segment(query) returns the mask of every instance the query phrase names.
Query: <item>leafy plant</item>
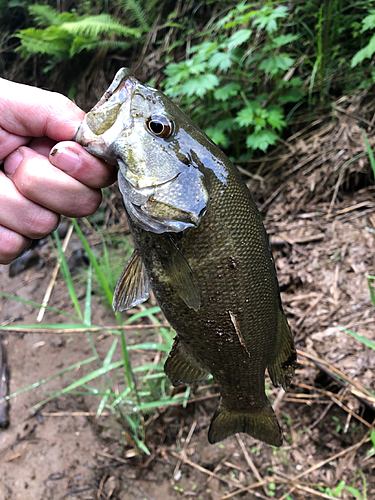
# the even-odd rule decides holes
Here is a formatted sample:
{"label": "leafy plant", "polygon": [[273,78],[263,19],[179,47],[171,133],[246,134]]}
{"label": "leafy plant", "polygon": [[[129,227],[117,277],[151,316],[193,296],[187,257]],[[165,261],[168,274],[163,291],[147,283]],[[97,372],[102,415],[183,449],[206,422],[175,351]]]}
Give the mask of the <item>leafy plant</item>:
{"label": "leafy plant", "polygon": [[[358,65],[362,63],[366,59],[371,59],[375,52],[375,33],[373,33],[367,44],[354,55],[351,61],[351,67],[353,68]],[[369,10],[369,14],[363,18],[361,23],[362,25],[360,32],[362,34],[369,31],[375,32],[375,10]]]}
{"label": "leafy plant", "polygon": [[25,59],[36,54],[49,56],[49,63],[45,71],[51,70],[58,62],[71,59],[84,50],[115,49],[113,48],[124,50],[130,46],[129,41],[140,37],[144,29],[125,26],[117,19],[106,13],[95,15],[80,15],[75,12],[59,12],[47,5],[36,4],[29,6],[29,11],[37,26],[21,30],[16,35],[20,40],[20,45],[17,49]]}
{"label": "leafy plant", "polygon": [[285,106],[300,100],[303,94],[302,90],[303,82],[298,78],[293,78],[291,69],[296,62],[293,45],[300,35],[285,32],[283,25],[288,15],[288,8],[284,6],[266,5],[256,11],[253,4],[241,3],[213,24],[201,36],[202,42],[191,47],[188,60],[169,64],[165,71],[167,77],[164,82],[165,92],[173,98],[180,100],[184,108],[215,142],[233,150],[235,156],[239,157],[243,142],[250,153],[258,149],[266,151],[270,145],[274,145],[286,125],[285,116]]}

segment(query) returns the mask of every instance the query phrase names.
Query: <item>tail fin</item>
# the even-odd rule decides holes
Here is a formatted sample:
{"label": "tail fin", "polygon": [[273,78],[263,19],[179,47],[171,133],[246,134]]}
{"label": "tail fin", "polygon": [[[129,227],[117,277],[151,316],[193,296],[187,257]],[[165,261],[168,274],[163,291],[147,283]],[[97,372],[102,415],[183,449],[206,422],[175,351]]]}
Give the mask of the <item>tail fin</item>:
{"label": "tail fin", "polygon": [[282,386],[286,390],[290,384],[292,378],[294,374],[296,362],[296,350],[294,344],[293,337],[285,315],[281,309],[279,315],[276,352],[277,354],[276,358],[267,367],[270,377],[274,386]]}
{"label": "tail fin", "polygon": [[246,413],[230,411],[220,406],[216,411],[212,419],[208,433],[208,441],[213,444],[222,440],[238,432],[244,432],[255,438],[274,446],[281,446],[282,442],[282,433],[276,417],[268,400],[263,409],[258,409],[257,411]]}

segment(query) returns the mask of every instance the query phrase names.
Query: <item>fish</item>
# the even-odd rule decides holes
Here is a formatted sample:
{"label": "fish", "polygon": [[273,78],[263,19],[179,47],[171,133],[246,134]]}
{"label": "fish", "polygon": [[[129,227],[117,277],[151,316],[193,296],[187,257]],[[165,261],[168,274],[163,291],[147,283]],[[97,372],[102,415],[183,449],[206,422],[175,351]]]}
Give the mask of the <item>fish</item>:
{"label": "fish", "polygon": [[213,444],[239,432],[244,432],[270,445],[281,446],[283,441],[282,431],[265,391],[265,373],[267,369],[273,384],[287,389],[294,374],[296,363],[296,352],[292,334],[282,306],[274,261],[261,216],[239,171],[217,145],[210,139],[162,92],[138,81],[129,69],[121,68],[100,100],[86,116],[74,139],[91,153],[118,167],[118,181],[135,247],[133,254],[123,270],[115,291],[113,304],[116,312],[126,310],[145,301],[152,290],[163,313],[177,334],[164,366],[165,372],[173,385],[190,384],[204,380],[211,374],[220,391],[220,402],[212,418],[208,432],[208,441]]}

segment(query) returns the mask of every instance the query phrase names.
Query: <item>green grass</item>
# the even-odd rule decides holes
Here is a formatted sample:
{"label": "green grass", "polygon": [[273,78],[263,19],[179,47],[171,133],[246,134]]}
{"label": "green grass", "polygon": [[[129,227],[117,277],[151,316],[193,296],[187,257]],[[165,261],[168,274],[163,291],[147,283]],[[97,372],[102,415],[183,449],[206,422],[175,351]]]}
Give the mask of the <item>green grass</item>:
{"label": "green grass", "polygon": [[[159,307],[142,306],[137,312],[123,320],[120,314],[113,313],[113,324],[106,327],[105,332],[114,338],[103,360],[99,355],[95,346],[95,335],[102,327],[92,323],[92,287],[95,282],[103,291],[103,296],[112,310],[113,289],[114,283],[111,279],[109,251],[103,238],[103,255],[99,260],[90,247],[77,222],[73,220],[74,227],[89,258],[89,265],[85,272],[85,296],[83,301],[79,299],[77,280],[72,278],[58,235],[54,233],[55,243],[54,248],[60,264],[60,268],[74,311],[73,315],[59,309],[47,306],[46,310],[53,312],[59,320],[64,315],[69,322],[40,323],[24,325],[9,325],[0,328],[7,331],[26,329],[30,332],[37,332],[42,329],[69,335],[86,335],[92,351],[92,355],[42,380],[36,381],[9,396],[10,399],[32,389],[45,390],[46,397],[32,408],[34,411],[53,399],[66,394],[94,395],[98,398],[97,417],[105,410],[114,414],[128,431],[139,452],[149,453],[145,439],[145,430],[142,423],[144,414],[148,414],[159,407],[179,403],[186,406],[190,393],[190,388],[182,395],[170,396],[170,383],[164,373],[163,368],[164,360],[172,345],[174,333],[172,329],[161,326],[163,321]],[[156,330],[162,342],[149,341],[127,345],[124,328],[133,325],[135,333],[140,319],[145,324],[154,325],[150,329],[150,337],[154,339]],[[62,376],[74,376],[76,368],[85,366],[85,375],[75,379],[71,378],[62,390],[49,392],[45,388],[50,381]],[[135,351],[158,353],[156,365],[148,363],[138,366],[130,358],[130,354]],[[41,309],[41,304],[6,294],[0,295]]]}

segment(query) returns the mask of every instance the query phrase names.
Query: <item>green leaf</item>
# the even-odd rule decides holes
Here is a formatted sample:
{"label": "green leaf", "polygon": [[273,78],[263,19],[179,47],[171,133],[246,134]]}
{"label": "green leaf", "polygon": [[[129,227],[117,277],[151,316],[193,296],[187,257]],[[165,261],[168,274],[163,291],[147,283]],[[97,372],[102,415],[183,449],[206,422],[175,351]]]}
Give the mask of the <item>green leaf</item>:
{"label": "green leaf", "polygon": [[[362,132],[362,136],[364,140],[366,148],[369,158],[373,173],[375,179],[375,160],[374,155],[367,137],[366,133],[363,130]],[[370,287],[370,282],[368,282],[369,284]],[[370,288],[371,290],[373,289],[371,288]],[[375,301],[374,304],[375,306]]]}
{"label": "green leaf", "polygon": [[258,27],[259,30],[265,29],[270,34],[277,30],[278,26],[277,21],[286,17],[288,9],[286,6],[279,6],[275,8],[266,5],[258,11],[258,17],[253,21],[254,25]]}
{"label": "green leaf", "polygon": [[216,100],[223,101],[227,101],[230,97],[234,97],[239,93],[240,89],[241,88],[239,84],[232,82],[234,83],[230,83],[218,88],[214,91],[214,97]]}
{"label": "green leaf", "polygon": [[251,124],[253,123],[254,117],[254,113],[253,104],[252,106],[251,103],[238,112],[236,117],[235,120],[241,127],[246,127]]}
{"label": "green leaf", "polygon": [[277,48],[290,44],[296,40],[300,38],[300,35],[294,34],[284,34],[279,36],[272,39],[272,47]]}
{"label": "green leaf", "polygon": [[[55,312],[55,313],[69,317],[70,317],[76,320],[79,320],[80,318],[76,316],[59,309],[54,308],[47,306],[43,306],[42,304],[25,299],[8,294],[7,294],[0,292],[0,297],[2,297],[24,303],[25,304],[40,308],[43,308],[49,311]],[[4,327],[0,326],[0,330],[3,329],[12,328],[12,325],[8,325],[10,326]],[[45,326],[38,324],[39,328],[43,327]]]}
{"label": "green leaf", "polygon": [[211,139],[215,144],[219,145],[219,144],[224,147],[227,146],[229,141],[227,136],[224,132],[224,131],[217,128],[212,127],[208,127],[210,128],[205,129],[205,132]]}
{"label": "green leaf", "polygon": [[259,149],[265,152],[269,146],[276,143],[278,139],[278,135],[274,131],[268,130],[263,129],[248,136],[246,140],[246,144],[249,149]]}
{"label": "green leaf", "polygon": [[208,67],[213,70],[217,69],[220,71],[226,72],[232,65],[233,62],[230,56],[230,52],[217,52],[209,59],[208,63]]}
{"label": "green leaf", "polygon": [[362,33],[368,30],[370,30],[375,29],[375,11],[373,10],[369,10],[370,14],[365,17],[362,21],[362,29],[361,31]]}
{"label": "green leaf", "polygon": [[286,124],[286,122],[282,119],[284,118],[284,114],[282,108],[274,106],[271,108],[267,108],[267,122],[274,128],[275,128],[280,131]]}
{"label": "green leaf", "polygon": [[28,57],[34,54],[46,54],[51,55],[59,59],[68,59],[70,48],[73,37],[59,28],[59,27],[51,26],[44,30],[40,30],[33,28],[22,30],[14,36],[20,39],[21,45],[16,50],[21,52],[23,57]]}
{"label": "green leaf", "polygon": [[375,52],[375,34],[374,34],[367,45],[362,49],[357,52],[353,57],[351,61],[351,67],[353,68],[364,61],[365,59],[369,59],[372,58],[372,57]]}
{"label": "green leaf", "polygon": [[363,500],[361,493],[353,487],[349,486],[345,486],[345,489],[349,492],[358,500]]}
{"label": "green leaf", "polygon": [[48,402],[56,398],[73,390],[78,387],[83,385],[88,382],[105,374],[114,369],[124,366],[124,361],[118,361],[120,362],[115,362],[111,364],[106,367],[102,367],[89,373],[78,380],[75,381],[71,384],[63,389],[59,391],[54,393],[54,394],[43,401],[33,406],[32,408],[36,409]]}
{"label": "green leaf", "polygon": [[217,76],[213,74],[204,74],[192,78],[183,85],[182,90],[185,95],[190,96],[194,95],[201,98],[209,91],[214,89],[215,87],[219,85],[219,80]]}
{"label": "green leaf", "polygon": [[[368,275],[370,276],[366,276],[368,286],[371,300],[375,308],[375,292],[372,284],[372,280],[375,280],[375,276],[374,276]],[[375,173],[374,171],[374,175],[375,177]]]}
{"label": "green leaf", "polygon": [[115,34],[126,37],[139,38],[142,34],[142,30],[125,26],[109,14],[101,14],[96,16],[89,16],[78,20],[74,22],[66,22],[61,25],[61,29],[73,35],[99,36],[105,34]]}
{"label": "green leaf", "polygon": [[[30,15],[33,17],[37,25],[43,27],[48,27],[54,25],[58,25],[62,23],[59,20],[59,14],[57,10],[48,5],[35,4],[28,7]],[[77,17],[73,13],[72,18]]]}
{"label": "green leaf", "polygon": [[80,319],[84,319],[83,318],[80,308],[78,299],[73,282],[70,271],[68,266],[64,252],[63,252],[59,236],[57,231],[55,231],[54,234],[55,239],[58,252],[57,252],[57,257],[60,263],[60,269],[63,275],[69,294],[71,300]]}
{"label": "green leaf", "polygon": [[288,70],[294,63],[294,59],[282,54],[273,55],[272,56],[262,60],[259,66],[259,69],[264,70],[267,75],[268,73],[271,77],[275,75],[280,72],[284,72]]}
{"label": "green leaf", "polygon": [[248,29],[242,29],[237,31],[226,41],[226,44],[229,51],[230,51],[236,48],[245,42],[249,39],[252,33],[252,30]]}

